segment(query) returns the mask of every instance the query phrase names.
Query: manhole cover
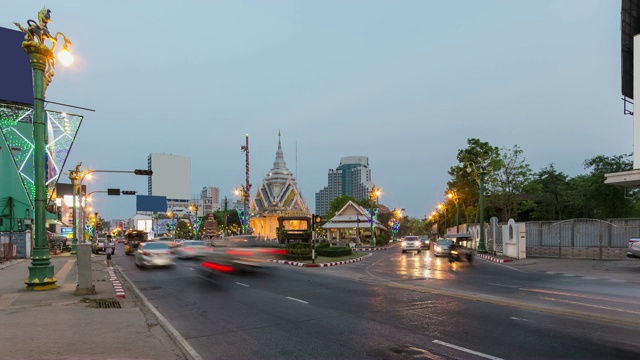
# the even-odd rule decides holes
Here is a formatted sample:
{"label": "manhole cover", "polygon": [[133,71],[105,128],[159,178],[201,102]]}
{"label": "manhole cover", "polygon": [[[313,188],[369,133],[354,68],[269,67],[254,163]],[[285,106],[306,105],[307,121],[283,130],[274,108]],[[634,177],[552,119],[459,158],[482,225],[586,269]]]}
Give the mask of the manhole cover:
{"label": "manhole cover", "polygon": [[119,309],[121,308],[121,304],[117,300],[111,299],[88,299],[88,301],[89,307],[98,308],[112,309],[116,308]]}

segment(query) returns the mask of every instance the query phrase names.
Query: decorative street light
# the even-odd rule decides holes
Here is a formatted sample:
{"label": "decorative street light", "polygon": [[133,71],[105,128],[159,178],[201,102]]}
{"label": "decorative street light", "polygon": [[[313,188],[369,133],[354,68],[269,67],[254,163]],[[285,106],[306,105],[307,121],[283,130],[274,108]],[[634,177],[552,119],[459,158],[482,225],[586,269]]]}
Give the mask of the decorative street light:
{"label": "decorative street light", "polygon": [[[62,51],[66,53],[59,58],[63,65],[68,65],[74,60],[68,50],[68,45],[72,45],[65,35],[59,32],[52,36],[47,26],[51,19],[51,11],[44,7],[38,14],[38,21],[28,20],[29,28],[25,29],[18,23],[14,23],[25,35],[22,47],[27,52],[33,71],[33,83],[34,95],[33,118],[34,158],[35,174],[34,178],[35,192],[35,227],[34,231],[35,243],[32,258],[32,264],[29,268],[29,275],[25,282],[27,290],[47,290],[57,288],[53,265],[51,265],[49,251],[46,245],[46,209],[47,195],[45,162],[46,142],[46,129],[44,107],[44,101],[46,90],[54,75],[55,65],[55,58],[54,53],[58,41],[58,37],[62,37],[64,43]],[[45,44],[45,40],[51,42],[51,47]]]}
{"label": "decorative street light", "polygon": [[176,225],[174,223],[174,212],[171,210],[169,210],[166,214],[171,217],[170,228],[169,227],[170,234],[174,239],[175,237],[175,229]]}
{"label": "decorative street light", "polygon": [[484,182],[485,176],[487,172],[487,168],[485,164],[481,162],[477,167],[475,163],[468,162],[467,172],[469,173],[473,172],[475,178],[479,185],[479,210],[480,232],[480,238],[478,246],[477,251],[481,253],[486,253],[485,237],[484,224]]}
{"label": "decorative street light", "polygon": [[237,196],[240,196],[243,201],[243,207],[242,211],[238,210],[243,234],[247,234],[247,229],[249,221],[247,210],[247,206],[249,195],[249,193],[244,185],[241,185],[240,188],[236,188],[234,191]]}
{"label": "decorative street light", "polygon": [[447,195],[447,197],[455,203],[456,207],[456,234],[460,231],[458,230],[459,226],[459,196],[456,192],[452,190]]}
{"label": "decorative street light", "polygon": [[446,205],[445,203],[442,203],[438,204],[438,209],[442,211],[444,215],[443,222],[444,231],[444,235],[446,235],[448,233],[447,222],[447,210]]}

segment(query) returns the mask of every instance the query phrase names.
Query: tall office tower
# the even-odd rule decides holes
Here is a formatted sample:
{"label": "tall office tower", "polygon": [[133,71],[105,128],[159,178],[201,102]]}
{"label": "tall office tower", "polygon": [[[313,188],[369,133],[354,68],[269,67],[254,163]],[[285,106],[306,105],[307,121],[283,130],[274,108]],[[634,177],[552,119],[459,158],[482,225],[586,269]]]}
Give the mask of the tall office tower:
{"label": "tall office tower", "polygon": [[371,180],[371,170],[369,167],[368,157],[364,156],[349,156],[341,158],[339,166],[335,169],[329,169],[328,174],[328,185],[315,194],[316,201],[315,206],[315,214],[326,215],[328,211],[330,202],[336,198],[343,195],[349,195],[359,200],[368,197],[374,185]]}
{"label": "tall office tower", "polygon": [[153,175],[148,178],[148,195],[159,196],[166,196],[168,208],[179,207],[187,207],[191,201],[191,158],[189,157],[167,154],[151,153],[148,157],[148,169],[153,171]]}

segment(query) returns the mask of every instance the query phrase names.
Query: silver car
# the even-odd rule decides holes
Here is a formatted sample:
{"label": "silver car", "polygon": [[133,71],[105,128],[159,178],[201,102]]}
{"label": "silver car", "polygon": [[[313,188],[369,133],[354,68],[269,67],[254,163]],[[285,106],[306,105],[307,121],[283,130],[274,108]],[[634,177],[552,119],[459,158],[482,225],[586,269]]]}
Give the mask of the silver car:
{"label": "silver car", "polygon": [[453,241],[448,239],[438,239],[435,246],[434,247],[434,254],[436,257],[439,256],[445,256],[449,254],[450,252],[450,248],[453,243]]}
{"label": "silver car", "polygon": [[180,245],[173,249],[177,257],[181,259],[187,259],[201,257],[209,255],[213,250],[213,248],[205,245],[204,241],[194,240],[184,240]]}
{"label": "silver car", "polygon": [[629,242],[627,250],[627,257],[634,258],[640,258],[640,239],[638,238],[633,238],[629,240]]}
{"label": "silver car", "polygon": [[422,244],[418,237],[416,236],[406,236],[403,240],[401,244],[402,253],[406,253],[408,251],[416,251],[418,254],[421,253]]}
{"label": "silver car", "polygon": [[140,244],[135,254],[135,262],[136,266],[140,267],[163,266],[173,266],[175,262],[174,256],[171,248],[167,244],[166,242],[146,242]]}

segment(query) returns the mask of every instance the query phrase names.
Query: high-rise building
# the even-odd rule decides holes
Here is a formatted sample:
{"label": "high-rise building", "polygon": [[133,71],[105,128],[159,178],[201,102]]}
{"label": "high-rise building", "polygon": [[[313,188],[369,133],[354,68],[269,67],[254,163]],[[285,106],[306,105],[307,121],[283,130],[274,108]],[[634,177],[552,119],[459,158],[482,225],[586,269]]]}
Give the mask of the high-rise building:
{"label": "high-rise building", "polygon": [[204,216],[215,211],[220,210],[219,189],[218,187],[203,187],[200,194],[200,199],[198,212],[198,216]]}
{"label": "high-rise building", "polygon": [[148,177],[148,195],[159,196],[166,196],[169,208],[178,207],[187,207],[191,201],[191,158],[189,157],[167,154],[151,153],[148,157],[148,169],[153,171],[153,175]]}
{"label": "high-rise building", "polygon": [[369,167],[368,157],[364,156],[348,156],[341,158],[339,166],[335,169],[329,169],[328,174],[328,185],[315,194],[316,203],[315,204],[315,214],[326,215],[328,211],[330,202],[336,198],[343,195],[348,195],[353,197],[358,200],[368,197],[374,185],[371,180],[371,170]]}

